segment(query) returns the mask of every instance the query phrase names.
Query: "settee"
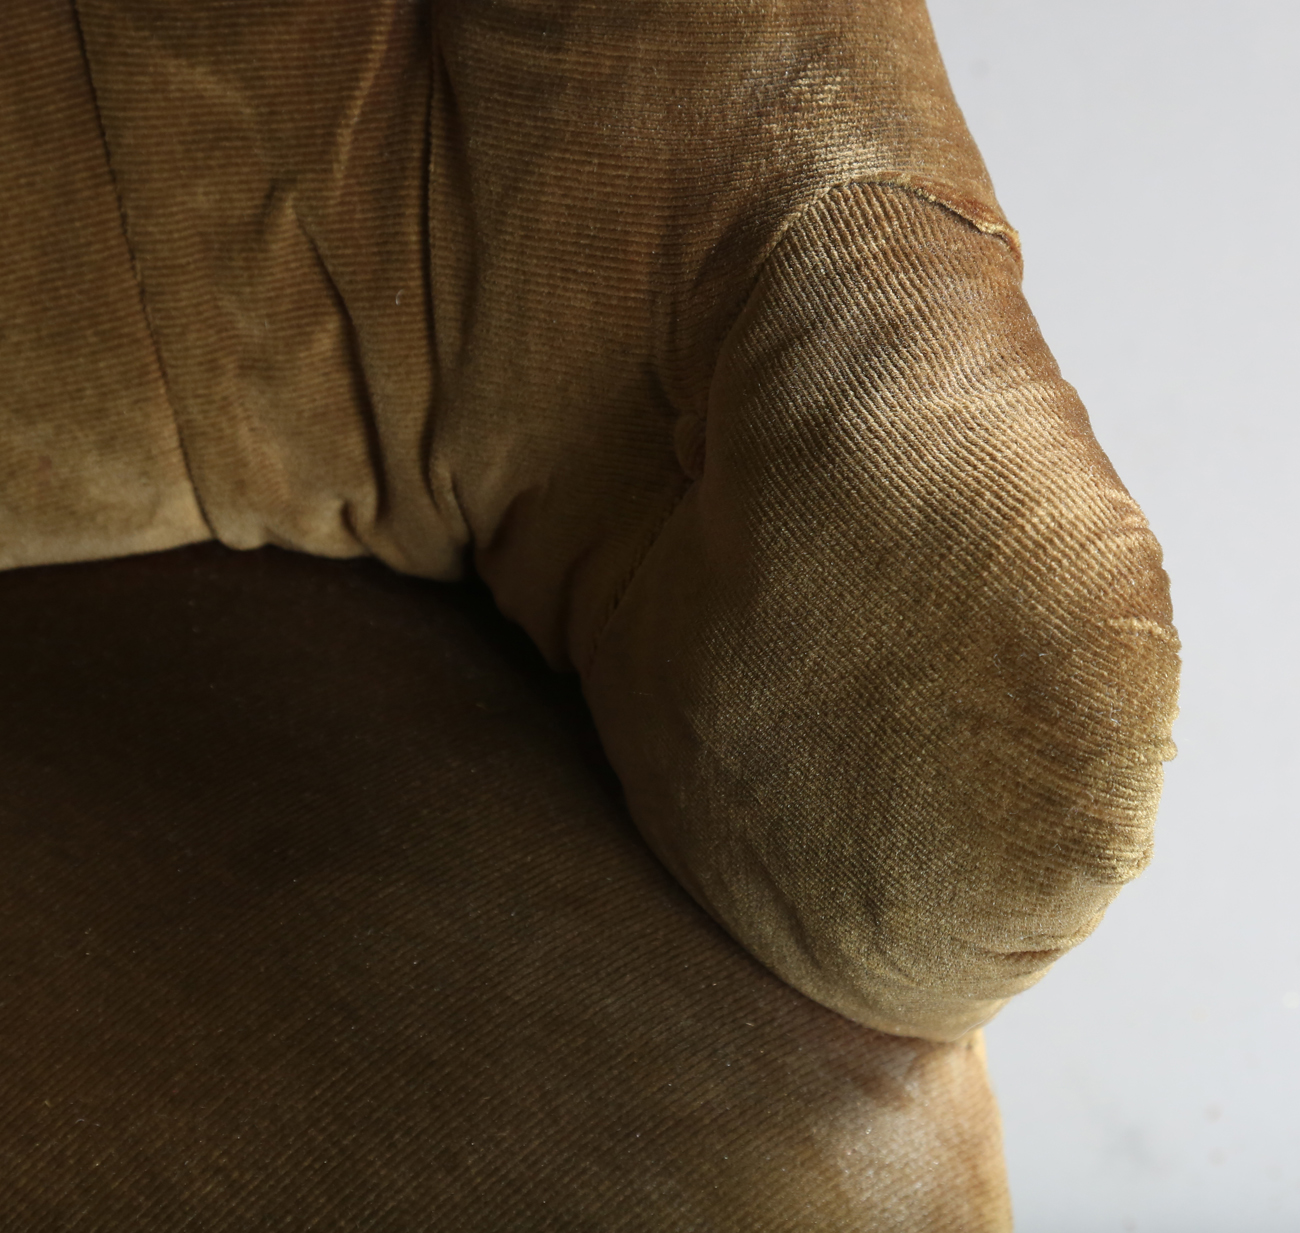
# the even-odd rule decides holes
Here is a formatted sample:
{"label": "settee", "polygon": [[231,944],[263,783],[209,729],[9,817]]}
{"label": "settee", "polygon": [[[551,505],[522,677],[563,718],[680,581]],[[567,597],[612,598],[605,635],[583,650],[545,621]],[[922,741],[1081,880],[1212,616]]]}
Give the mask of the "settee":
{"label": "settee", "polygon": [[1019,293],[1020,250],[955,106],[919,0],[625,0],[18,0],[0,13],[0,668],[1,1158],[6,1194],[0,1229],[1005,1230],[1011,1222],[979,1027],[1092,929],[1116,891],[1145,865],[1176,696],[1177,650],[1158,545],[1100,449]]}

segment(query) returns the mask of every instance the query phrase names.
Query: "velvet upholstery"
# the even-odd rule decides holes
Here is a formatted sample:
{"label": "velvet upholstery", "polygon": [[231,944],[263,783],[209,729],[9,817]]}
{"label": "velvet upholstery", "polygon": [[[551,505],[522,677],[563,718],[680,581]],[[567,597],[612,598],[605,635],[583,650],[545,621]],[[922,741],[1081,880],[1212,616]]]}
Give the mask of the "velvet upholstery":
{"label": "velvet upholstery", "polygon": [[961,1042],[1093,928],[1116,891],[1146,864],[1176,698],[1177,644],[1157,541],[1099,447],[1020,294],[1020,251],[947,85],[921,0],[748,0],[723,6],[672,0],[200,0],[16,0],[0,13],[0,451],[0,567],[86,561],[216,540],[238,550],[278,544],[320,557],[371,557],[407,574],[449,583],[474,571],[555,669],[574,669],[634,824],[680,886],[752,956],[802,994],[868,1029],[936,1042]]}
{"label": "velvet upholstery", "polygon": [[269,549],[246,555],[210,546],[119,562],[21,570],[0,577],[0,877],[0,1229],[37,1233],[61,1229],[702,1230],[1006,1230],[1008,1222],[997,1122],[978,1038],[942,1045],[883,1036],[811,1003],[747,957],[668,876],[632,828],[575,686],[551,672],[480,591],[400,579],[371,564],[314,561]]}
{"label": "velvet upholstery", "polygon": [[[254,4],[84,0],[73,10],[28,1],[9,11],[12,105],[3,122],[17,153],[72,148],[85,209],[55,206],[72,170],[15,178],[14,210],[37,218],[14,266],[11,315],[31,321],[10,348],[15,383],[5,559],[17,565],[183,542],[211,533],[237,548],[275,541],[330,556],[369,552],[404,570],[453,578],[471,547],[483,577],[554,662],[578,666],[637,823],[680,879],[754,954],[813,997],[879,1029],[955,1040],[1092,929],[1114,891],[1144,865],[1173,709],[1176,656],[1158,547],[1091,436],[1019,296],[1015,245],[947,89],[923,8],[910,0],[713,8],[678,3]],[[128,301],[123,231],[142,298],[134,322],[67,343],[88,285],[74,255],[102,242],[108,277],[98,312],[116,324]],[[161,374],[194,491],[187,500],[158,396]],[[27,313],[55,275],[54,307]],[[67,107],[41,110],[40,100],[67,87]]]}

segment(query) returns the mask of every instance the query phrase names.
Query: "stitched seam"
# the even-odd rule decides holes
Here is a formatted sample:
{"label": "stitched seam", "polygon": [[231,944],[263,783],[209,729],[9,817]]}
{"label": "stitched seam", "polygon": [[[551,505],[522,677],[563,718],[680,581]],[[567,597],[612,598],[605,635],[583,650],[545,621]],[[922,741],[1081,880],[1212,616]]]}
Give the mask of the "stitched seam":
{"label": "stitched seam", "polygon": [[149,310],[141,269],[129,233],[125,206],[114,166],[108,136],[87,44],[80,9],[81,0],[73,0],[71,9],[89,85],[109,177],[118,211],[119,222],[137,290],[142,315],[153,351],[183,466],[199,516],[213,539],[219,539],[199,492],[168,379],[162,352]]}
{"label": "stitched seam", "polygon": [[788,214],[774,231],[770,240],[756,261],[749,288],[721,336],[706,406],[706,429],[707,425],[707,408],[712,402],[712,391],[720,361],[739,322],[745,314],[756,293],[765,271],[777,252],[796,228],[812,210],[837,192],[856,187],[878,186],[907,192],[944,210],[981,234],[993,236],[1006,244],[1018,262],[1020,258],[1018,235],[1009,224],[996,227],[981,226],[977,221],[943,200],[914,185],[878,177],[850,177],[824,186]]}
{"label": "stitched seam", "polygon": [[1015,230],[1008,224],[996,226],[983,225],[945,200],[916,185],[880,177],[849,177],[823,186],[789,213],[776,228],[756,261],[750,288],[723,334],[719,347],[719,357],[725,348],[738,320],[744,315],[768,264],[789,235],[812,210],[835,193],[854,187],[876,186],[890,188],[909,193],[952,214],[979,233],[992,236],[1006,244],[1016,259],[1020,259],[1019,237]]}
{"label": "stitched seam", "polygon": [[836,192],[853,187],[877,186],[891,188],[907,192],[931,203],[954,215],[982,234],[992,235],[1002,241],[1018,256],[1019,249],[1017,232],[1008,224],[993,226],[981,223],[941,197],[917,185],[901,180],[884,177],[861,177],[855,176],[823,186],[813,195],[790,212],[775,230],[767,246],[758,259],[754,276],[756,283],[768,261],[792,229],[816,206]]}
{"label": "stitched seam", "polygon": [[612,623],[645,563],[662,537],[667,525],[697,482],[684,476],[688,481],[668,504],[647,537],[645,545],[626,572],[619,586],[614,591],[607,606],[606,612],[592,640],[590,649],[579,669],[580,676],[584,679],[593,671],[606,633]]}
{"label": "stitched seam", "polygon": [[[995,226],[983,225],[944,200],[915,185],[879,177],[851,177],[824,186],[788,214],[777,228],[756,262],[748,290],[720,339],[707,405],[712,402],[712,391],[722,357],[739,323],[756,294],[764,272],[774,255],[805,216],[834,193],[854,187],[877,186],[905,191],[952,214],[976,231],[1000,239],[1019,259],[1019,246],[1015,231],[1009,225]],[[591,648],[579,670],[584,679],[593,671],[605,636],[646,561],[658,543],[669,521],[700,479],[689,480],[662,515],[643,550],[637,557],[611,598],[606,614],[592,640]],[[704,425],[707,431],[707,409]]]}

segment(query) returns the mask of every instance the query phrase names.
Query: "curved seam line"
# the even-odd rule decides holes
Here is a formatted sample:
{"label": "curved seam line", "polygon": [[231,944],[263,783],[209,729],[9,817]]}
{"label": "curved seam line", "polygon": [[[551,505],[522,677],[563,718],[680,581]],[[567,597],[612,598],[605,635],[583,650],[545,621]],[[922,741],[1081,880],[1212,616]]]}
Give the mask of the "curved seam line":
{"label": "curved seam line", "polygon": [[825,185],[789,213],[774,232],[766,248],[758,259],[754,277],[756,283],[767,262],[789,233],[811,210],[834,193],[849,188],[861,186],[876,186],[892,188],[907,192],[941,208],[960,219],[976,231],[1000,239],[1018,259],[1020,252],[1017,231],[1008,223],[998,225],[982,224],[947,201],[926,189],[903,180],[872,176],[856,176]]}
{"label": "curved seam line", "polygon": [[[983,226],[945,201],[914,185],[879,177],[850,177],[824,186],[788,214],[777,228],[756,262],[749,289],[720,340],[707,404],[712,402],[711,394],[720,361],[739,322],[744,316],[757,291],[767,265],[798,224],[812,209],[838,191],[858,186],[881,186],[907,192],[950,213],[979,233],[992,236],[1005,243],[1015,257],[1019,260],[1019,247],[1014,229],[1008,224],[1001,227]],[[701,475],[688,483],[668,509],[612,600],[607,615],[593,638],[591,649],[579,671],[584,680],[593,672],[605,636],[646,561],[653,551],[672,517],[703,476]]]}
{"label": "curved seam line", "polygon": [[992,236],[1005,244],[1019,263],[1021,259],[1017,232],[1009,224],[999,227],[983,226],[953,206],[923,189],[900,181],[876,177],[852,177],[824,185],[787,215],[774,231],[770,240],[756,261],[750,287],[731,321],[723,332],[718,349],[720,359],[739,321],[744,315],[755,294],[767,266],[795,228],[815,208],[834,194],[850,188],[871,186],[891,188],[908,193],[942,209],[979,233]]}
{"label": "curved seam line", "polygon": [[85,36],[80,9],[81,0],[72,0],[71,8],[94,107],[109,178],[117,207],[120,227],[137,290],[141,313],[153,351],[166,404],[170,414],[178,448],[197,511],[212,540],[221,540],[206,510],[196,482],[193,469],[170,387],[161,349],[150,314],[141,269],[129,235],[125,206],[114,167],[109,140]]}

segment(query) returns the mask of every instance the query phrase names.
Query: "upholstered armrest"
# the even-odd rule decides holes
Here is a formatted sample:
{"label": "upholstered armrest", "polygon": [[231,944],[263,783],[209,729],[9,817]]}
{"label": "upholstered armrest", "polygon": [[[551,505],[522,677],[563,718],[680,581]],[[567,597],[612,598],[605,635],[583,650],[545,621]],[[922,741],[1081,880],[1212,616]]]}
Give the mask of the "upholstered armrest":
{"label": "upholstered armrest", "polygon": [[883,1030],[950,1040],[984,1020],[1094,927],[1108,901],[1146,864],[1175,694],[1176,648],[1158,545],[1096,444],[1074,391],[1062,380],[1019,293],[1019,266],[1008,245],[899,187],[851,185],[828,192],[793,223],[770,258],[721,355],[690,489],[643,561],[599,643],[587,677],[588,696],[641,828],[685,884],[754,953],[813,998]]}
{"label": "upholstered armrest", "polygon": [[[977,1027],[1093,927],[1112,895],[1147,861],[1176,688],[1176,644],[1157,544],[1094,439],[1021,298],[1019,249],[949,90],[921,0],[463,0],[220,0],[14,0],[0,12],[0,562],[1,577],[4,930],[4,1196],[26,1228],[44,1224],[467,1228],[1006,1230],[1009,1217]],[[228,552],[271,544],[449,582],[475,571],[552,667],[576,670],[585,699],[527,659],[474,600],[367,566]],[[214,540],[186,554],[54,567]]]}

